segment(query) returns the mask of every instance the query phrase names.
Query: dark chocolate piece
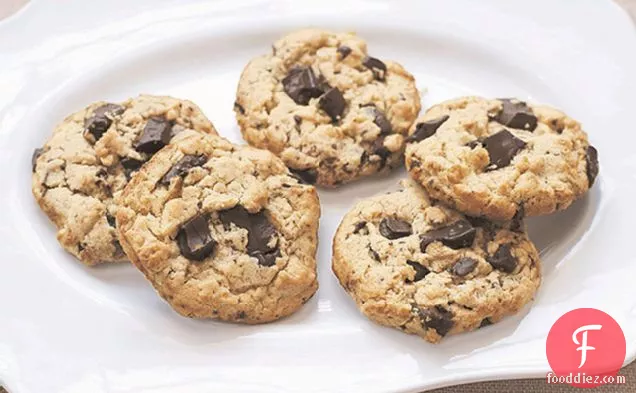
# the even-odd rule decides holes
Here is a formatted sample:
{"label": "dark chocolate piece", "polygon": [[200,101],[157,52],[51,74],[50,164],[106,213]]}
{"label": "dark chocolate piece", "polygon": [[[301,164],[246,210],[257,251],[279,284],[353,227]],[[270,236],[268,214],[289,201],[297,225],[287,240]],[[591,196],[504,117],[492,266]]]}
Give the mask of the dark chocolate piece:
{"label": "dark chocolate piece", "polygon": [[373,57],[368,56],[363,59],[362,64],[373,72],[374,78],[380,81],[384,81],[386,77],[387,67],[383,62],[378,59]]}
{"label": "dark chocolate piece", "polygon": [[380,135],[387,135],[392,133],[392,126],[390,122],[387,118],[384,112],[380,110],[372,104],[367,106],[365,110],[373,117],[373,121],[380,129]]}
{"label": "dark chocolate piece", "polygon": [[516,257],[511,253],[511,244],[504,244],[500,245],[494,255],[488,256],[487,260],[494,268],[502,271],[506,273],[512,273],[517,266],[518,262]]}
{"label": "dark chocolate piece", "polygon": [[84,136],[90,143],[94,143],[98,141],[108,129],[111,125],[113,121],[113,116],[122,114],[125,110],[122,106],[116,104],[108,103],[97,108],[93,111],[93,115],[84,121],[85,129]]}
{"label": "dark chocolate piece", "polygon": [[379,227],[380,234],[386,238],[393,240],[396,239],[411,235],[412,233],[412,227],[408,222],[390,217],[388,217],[381,220]]}
{"label": "dark chocolate piece", "polygon": [[418,262],[407,260],[406,263],[415,270],[415,276],[413,280],[413,282],[415,282],[419,281],[424,278],[424,277],[430,273],[430,270],[424,266],[418,263]]}
{"label": "dark chocolate piece", "polygon": [[124,169],[125,174],[127,178],[130,178],[132,174],[133,173],[140,169],[144,162],[142,161],[127,157],[124,157],[119,160],[121,164]]}
{"label": "dark chocolate piece", "polygon": [[31,160],[32,166],[32,172],[35,172],[36,165],[37,163],[37,159],[44,153],[44,149],[42,148],[37,148],[33,151]]}
{"label": "dark chocolate piece", "polygon": [[183,256],[191,260],[197,261],[201,261],[210,255],[216,247],[217,243],[212,237],[210,231],[207,217],[201,215],[197,215],[185,223],[180,229],[177,235],[177,240],[180,251]]}
{"label": "dark chocolate piece", "polygon": [[115,217],[114,217],[108,213],[106,213],[106,218],[109,225],[114,228],[115,226],[116,228],[116,221]]}
{"label": "dark chocolate piece", "polygon": [[422,325],[426,328],[434,329],[439,335],[443,337],[451,330],[454,325],[453,319],[453,314],[448,310],[440,306],[423,309],[419,309],[419,314]]}
{"label": "dark chocolate piece", "polygon": [[291,175],[297,179],[300,183],[312,185],[316,183],[318,176],[318,172],[314,169],[308,169],[304,170],[296,169],[289,168]]}
{"label": "dark chocolate piece", "polygon": [[346,103],[342,94],[338,88],[330,88],[324,95],[320,97],[319,104],[320,108],[326,112],[331,118],[334,122],[340,119],[345,109]]}
{"label": "dark chocolate piece", "polygon": [[239,104],[238,101],[235,101],[234,104],[234,110],[239,112],[242,116],[243,115],[246,113],[245,110],[242,105]]}
{"label": "dark chocolate piece", "polygon": [[137,151],[146,153],[153,154],[169,143],[172,137],[172,122],[160,117],[151,117],[148,121],[140,137],[137,141],[134,146]]}
{"label": "dark chocolate piece", "polygon": [[509,165],[518,152],[522,150],[527,145],[524,141],[516,137],[507,130],[504,129],[484,139],[482,143],[488,152],[490,158],[490,162],[487,168],[488,171],[498,169]]}
{"label": "dark chocolate piece", "polygon": [[430,137],[430,136],[434,135],[438,128],[445,122],[449,119],[449,115],[445,115],[428,121],[418,123],[415,130],[413,134],[412,134],[405,139],[406,143],[419,142]]}
{"label": "dark chocolate piece", "polygon": [[340,54],[341,58],[341,60],[344,60],[352,51],[351,47],[345,46],[344,45],[337,48],[337,52]]}
{"label": "dark chocolate piece", "polygon": [[280,252],[277,246],[273,247],[269,246],[271,239],[276,233],[276,229],[271,223],[263,211],[254,214],[250,213],[239,204],[233,208],[219,212],[219,218],[226,228],[230,228],[232,223],[237,226],[247,230],[248,236],[247,253],[258,260],[258,263],[264,266],[272,266],[275,262],[276,257],[280,256]]}
{"label": "dark chocolate piece", "polygon": [[444,245],[453,249],[458,249],[470,247],[474,240],[476,234],[476,230],[468,220],[459,220],[445,227],[430,231],[425,234],[420,236],[420,247],[422,252],[425,253],[428,245],[436,241],[441,241]]}
{"label": "dark chocolate piece", "polygon": [[494,120],[508,127],[530,131],[534,131],[537,125],[537,118],[533,113],[530,107],[525,102],[513,99],[499,99],[502,103],[502,109],[494,118]]}
{"label": "dark chocolate piece", "polygon": [[586,151],[586,168],[589,186],[590,189],[592,187],[599,172],[598,152],[594,147],[590,145]]}
{"label": "dark chocolate piece", "polygon": [[323,94],[324,90],[322,89],[321,82],[315,75],[311,67],[293,67],[282,81],[284,89],[288,96],[298,104],[303,105],[307,105],[311,98],[318,98]]}
{"label": "dark chocolate piece", "polygon": [[362,229],[366,228],[367,221],[362,221],[357,223],[356,223],[354,227],[353,233],[355,234],[359,233]]}
{"label": "dark chocolate piece", "polygon": [[170,180],[174,177],[182,177],[186,175],[190,169],[201,166],[207,162],[207,157],[203,155],[186,155],[173,165],[171,169],[164,175],[160,181],[161,183],[166,185],[170,184]]}
{"label": "dark chocolate piece", "polygon": [[462,257],[452,266],[451,271],[453,274],[462,277],[467,275],[473,271],[477,265],[478,261],[472,258],[466,257]]}

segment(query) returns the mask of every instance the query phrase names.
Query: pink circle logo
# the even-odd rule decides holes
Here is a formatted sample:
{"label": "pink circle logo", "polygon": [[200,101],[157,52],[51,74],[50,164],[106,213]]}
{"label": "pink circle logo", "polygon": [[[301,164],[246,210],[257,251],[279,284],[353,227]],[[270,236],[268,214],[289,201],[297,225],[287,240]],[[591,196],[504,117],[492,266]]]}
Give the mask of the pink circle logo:
{"label": "pink circle logo", "polygon": [[555,322],[550,331],[546,343],[546,355],[551,368],[558,380],[576,387],[590,388],[604,384],[618,373],[625,359],[626,353],[626,342],[624,334],[620,326],[611,316],[604,312],[593,308],[581,308],[566,313]]}

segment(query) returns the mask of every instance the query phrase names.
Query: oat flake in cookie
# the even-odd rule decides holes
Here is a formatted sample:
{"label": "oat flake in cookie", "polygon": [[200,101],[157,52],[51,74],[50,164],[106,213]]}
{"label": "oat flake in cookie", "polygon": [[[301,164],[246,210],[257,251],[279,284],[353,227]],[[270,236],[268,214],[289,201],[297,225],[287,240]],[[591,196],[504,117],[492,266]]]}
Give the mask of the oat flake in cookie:
{"label": "oat flake in cookie", "polygon": [[236,146],[219,137],[208,136],[188,131],[176,136],[170,145],[156,154],[129,183],[118,202],[117,223],[121,244],[135,266],[142,271],[158,292],[177,312],[187,317],[211,318],[244,323],[261,323],[275,320],[293,313],[313,295],[317,288],[315,257],[320,206],[315,188],[302,183],[290,173],[282,161],[269,151]]}
{"label": "oat flake in cookie", "polygon": [[272,53],[252,60],[245,68],[240,79],[234,108],[244,138],[253,146],[270,150],[282,158],[286,165],[300,176],[319,185],[331,187],[379,172],[386,172],[402,163],[405,137],[420,108],[420,100],[413,76],[397,63],[376,57],[368,52],[366,42],[351,33],[336,33],[313,29],[292,32],[274,43]]}
{"label": "oat flake in cookie", "polygon": [[566,208],[590,189],[598,175],[599,167],[597,151],[589,142],[579,123],[558,110],[545,106],[529,104],[515,99],[486,99],[478,97],[462,97],[433,106],[414,124],[407,139],[406,165],[410,175],[426,189],[431,196],[467,214],[501,220],[508,220],[519,214],[533,216],[548,214]]}
{"label": "oat flake in cookie", "polygon": [[333,250],[333,269],[343,287],[353,298],[362,312],[370,319],[380,324],[397,328],[405,332],[418,335],[430,342],[437,342],[447,335],[473,330],[496,322],[507,315],[515,313],[532,300],[540,284],[540,262],[537,250],[524,231],[522,220],[500,225],[481,219],[472,219],[441,205],[433,204],[420,186],[410,180],[405,182],[403,190],[367,199],[358,203],[345,215],[334,237]]}
{"label": "oat flake in cookie", "polygon": [[67,117],[54,129],[53,134],[42,148],[35,149],[32,159],[32,191],[38,203],[58,229],[57,239],[65,249],[87,265],[93,265],[104,262],[118,262],[127,260],[116,236],[114,199],[118,196],[130,178],[155,152],[168,143],[174,135],[186,129],[191,129],[204,133],[216,134],[213,126],[196,105],[189,101],[166,97],[144,95],[119,103],[96,102],[82,110]]}

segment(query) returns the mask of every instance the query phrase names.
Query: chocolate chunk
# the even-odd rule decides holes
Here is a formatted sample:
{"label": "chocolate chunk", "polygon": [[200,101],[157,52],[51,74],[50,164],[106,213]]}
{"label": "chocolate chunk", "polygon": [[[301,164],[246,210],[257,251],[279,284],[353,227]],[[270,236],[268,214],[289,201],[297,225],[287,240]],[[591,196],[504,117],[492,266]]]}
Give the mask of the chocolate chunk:
{"label": "chocolate chunk", "polygon": [[42,148],[37,148],[33,150],[31,162],[32,164],[32,172],[35,172],[36,165],[37,163],[37,159],[44,153],[44,149]]}
{"label": "chocolate chunk", "polygon": [[379,255],[370,245],[368,246],[369,254],[372,258],[378,262],[381,262],[381,260]]}
{"label": "chocolate chunk", "polygon": [[177,162],[172,167],[162,178],[160,182],[167,185],[170,184],[170,180],[174,177],[181,177],[187,174],[189,170],[195,167],[201,166],[207,162],[207,157],[203,155],[186,155]]}
{"label": "chocolate chunk", "polygon": [[318,176],[318,172],[314,169],[308,169],[304,170],[296,169],[289,168],[291,175],[297,179],[300,183],[312,185],[316,183]]}
{"label": "chocolate chunk", "polygon": [[482,217],[478,217],[466,216],[466,220],[470,222],[472,226],[477,227],[485,228],[489,228],[494,226],[493,222],[487,219]]}
{"label": "chocolate chunk", "polygon": [[338,88],[330,88],[324,95],[320,97],[319,104],[320,108],[326,112],[331,118],[334,122],[340,119],[341,116],[344,111],[346,104],[345,100],[342,94]]}
{"label": "chocolate chunk", "polygon": [[380,135],[387,135],[392,133],[392,126],[390,122],[386,117],[384,113],[372,104],[367,106],[366,111],[374,118],[373,121],[380,129]]}
{"label": "chocolate chunk", "polygon": [[95,177],[96,175],[98,181],[103,181],[105,180],[108,173],[106,169],[104,168],[99,168],[95,174]]}
{"label": "chocolate chunk", "polygon": [[590,189],[592,187],[599,172],[598,152],[594,147],[590,145],[586,151],[586,168],[589,186]]}
{"label": "chocolate chunk", "polygon": [[303,119],[302,118],[302,117],[298,115],[294,115],[293,117],[294,121],[296,124],[296,125],[300,125],[301,124]]}
{"label": "chocolate chunk", "polygon": [[280,251],[278,248],[267,252],[255,251],[249,255],[257,259],[259,265],[270,267],[275,265],[277,258],[281,256]]}
{"label": "chocolate chunk", "polygon": [[495,170],[509,165],[518,152],[526,146],[525,142],[518,138],[508,131],[504,129],[484,139],[482,143],[488,152],[490,159],[490,163],[486,170]]}
{"label": "chocolate chunk", "polygon": [[301,105],[307,105],[311,98],[317,98],[322,95],[324,91],[321,87],[321,83],[314,73],[311,67],[294,67],[289,72],[287,76],[282,81],[284,90],[293,101]]}
{"label": "chocolate chunk", "polygon": [[482,328],[493,324],[490,318],[484,318],[481,322],[479,326],[479,328]]}
{"label": "chocolate chunk", "polygon": [[477,265],[478,261],[472,258],[466,257],[462,257],[452,266],[451,271],[453,274],[462,277],[467,275],[472,272]]}
{"label": "chocolate chunk", "polygon": [[407,137],[405,141],[408,143],[415,142],[419,142],[430,137],[435,134],[438,128],[445,122],[450,118],[447,114],[442,116],[428,121],[418,123],[415,130],[413,134]]}
{"label": "chocolate chunk", "polygon": [[521,232],[523,231],[524,223],[523,221],[525,216],[525,208],[522,202],[519,207],[512,219],[510,223],[510,229],[513,231],[517,232]]}
{"label": "chocolate chunk", "polygon": [[508,273],[512,273],[517,266],[517,261],[516,256],[512,255],[511,248],[511,244],[502,244],[497,250],[494,255],[488,256],[487,260],[494,268],[502,271]]}
{"label": "chocolate chunk", "polygon": [[430,270],[424,266],[414,261],[407,260],[406,263],[410,266],[415,270],[415,276],[412,282],[416,282],[422,279],[431,272],[430,271]]}
{"label": "chocolate chunk", "polygon": [[217,244],[211,235],[207,218],[202,215],[197,215],[185,223],[180,229],[177,235],[177,240],[180,251],[183,256],[191,260],[197,261],[201,261],[210,255],[214,250]]}
{"label": "chocolate chunk", "polygon": [[384,146],[384,136],[381,136],[374,141],[372,148],[372,154],[379,156],[381,160],[380,162],[380,166],[383,167],[386,165],[386,161],[392,153]]}
{"label": "chocolate chunk", "polygon": [[473,149],[481,145],[481,142],[477,140],[473,140],[465,145],[472,149]]}
{"label": "chocolate chunk", "polygon": [[440,240],[426,235],[420,235],[420,249],[422,253],[426,253],[426,250],[429,245],[434,242]]}
{"label": "chocolate chunk", "polygon": [[386,238],[391,240],[401,238],[412,234],[412,227],[408,222],[390,217],[382,219],[379,225],[379,230],[382,236]]}
{"label": "chocolate chunk", "polygon": [[115,227],[116,225],[116,218],[111,215],[107,213],[106,216],[107,221],[108,223],[111,227]]}
{"label": "chocolate chunk", "polygon": [[452,312],[449,311],[440,306],[423,309],[419,309],[419,314],[422,325],[426,328],[434,329],[439,335],[443,337],[451,330],[454,325]]}
{"label": "chocolate chunk", "polygon": [[143,164],[143,161],[142,161],[127,157],[123,157],[125,158],[121,158],[120,162],[124,169],[125,174],[127,178],[131,178],[130,177],[134,171],[135,172],[140,169]]}
{"label": "chocolate chunk", "polygon": [[270,247],[268,244],[270,240],[276,233],[276,228],[271,223],[263,211],[255,214],[250,214],[251,222],[249,232],[247,249],[249,254],[252,255],[256,253],[270,253],[277,250]]}
{"label": "chocolate chunk", "polygon": [[93,112],[93,116],[85,120],[84,124],[85,128],[84,136],[90,143],[94,143],[99,140],[112,124],[112,117],[123,113],[125,109],[121,106],[116,104],[108,103],[96,108]]}
{"label": "chocolate chunk", "polygon": [[469,221],[465,220],[459,220],[448,226],[438,229],[430,231],[425,234],[420,236],[420,247],[422,252],[425,253],[428,245],[433,242],[440,241],[446,246],[455,249],[470,247],[475,239],[476,231]]}
{"label": "chocolate chunk", "polygon": [[148,121],[140,137],[134,146],[137,151],[146,153],[153,154],[169,143],[172,136],[172,122],[160,117],[151,117]]}
{"label": "chocolate chunk", "polygon": [[239,101],[235,101],[234,104],[234,110],[239,112],[242,115],[246,114],[245,113],[245,109],[237,102]]}
{"label": "chocolate chunk", "polygon": [[354,227],[353,233],[355,234],[359,233],[362,229],[366,228],[367,221],[362,221],[357,223],[356,223]]}
{"label": "chocolate chunk", "polygon": [[502,109],[494,118],[494,120],[509,127],[531,131],[534,131],[537,125],[537,119],[534,115],[530,107],[525,102],[512,99],[499,99],[502,103]]}
{"label": "chocolate chunk", "polygon": [[379,59],[367,56],[363,59],[362,64],[373,72],[374,78],[380,81],[384,81],[386,77],[387,68],[385,64],[381,61]]}
{"label": "chocolate chunk", "polygon": [[240,205],[234,206],[234,208],[219,212],[219,218],[226,228],[230,228],[232,223],[236,226],[247,230],[248,236],[247,253],[258,260],[258,263],[264,266],[272,266],[275,262],[276,257],[280,255],[278,247],[271,247],[268,245],[273,237],[276,233],[276,229],[271,223],[263,211],[254,214],[250,213]]}
{"label": "chocolate chunk", "polygon": [[341,60],[344,60],[352,51],[351,47],[345,46],[344,45],[337,48],[337,52],[340,54],[341,58]]}

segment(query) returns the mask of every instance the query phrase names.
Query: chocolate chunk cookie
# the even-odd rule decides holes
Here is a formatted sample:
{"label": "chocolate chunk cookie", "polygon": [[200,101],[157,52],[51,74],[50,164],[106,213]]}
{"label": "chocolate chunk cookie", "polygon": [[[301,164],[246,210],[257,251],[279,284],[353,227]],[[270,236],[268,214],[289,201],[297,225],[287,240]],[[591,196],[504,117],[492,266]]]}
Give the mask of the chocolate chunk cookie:
{"label": "chocolate chunk cookie", "polygon": [[217,134],[213,126],[196,105],[189,101],[166,97],[143,95],[118,104],[101,102],[93,104],[63,120],[55,129],[51,137],[42,148],[35,149],[32,161],[32,191],[38,203],[58,229],[57,239],[65,249],[87,265],[93,265],[103,262],[117,262],[127,260],[117,238],[115,230],[115,207],[113,202],[127,183],[130,177],[157,151],[168,143],[174,135],[189,128],[204,133]]}
{"label": "chocolate chunk cookie", "polygon": [[500,99],[490,100],[478,97],[463,97],[442,103],[431,108],[414,124],[407,139],[406,166],[412,177],[422,185],[433,198],[440,200],[467,214],[501,220],[509,220],[521,211],[530,216],[544,215],[566,208],[591,188],[599,171],[597,150],[589,144],[587,136],[579,123],[557,110],[546,106],[533,105],[514,99]]}
{"label": "chocolate chunk cookie", "polygon": [[432,203],[422,188],[410,179],[404,182],[404,190],[371,198],[360,202],[345,216],[336,233],[333,245],[333,269],[343,287],[353,298],[362,312],[373,321],[418,335],[430,342],[437,342],[447,335],[477,329],[486,324],[495,323],[505,316],[517,312],[532,299],[540,284],[540,262],[538,252],[523,230],[522,222],[504,224],[466,217],[446,207]]}
{"label": "chocolate chunk cookie", "polygon": [[379,172],[386,172],[402,163],[405,137],[420,108],[420,99],[413,77],[397,63],[372,57],[368,54],[366,42],[352,34],[309,29],[292,33],[278,40],[273,46],[273,53],[255,58],[245,68],[240,79],[234,108],[244,138],[253,146],[270,150],[279,156],[292,171],[300,173],[319,185],[331,187]]}
{"label": "chocolate chunk cookie", "polygon": [[244,323],[261,323],[275,320],[293,313],[313,295],[317,288],[315,255],[320,207],[315,187],[302,183],[290,173],[282,161],[270,152],[249,147],[237,147],[221,138],[185,131],[176,136],[169,146],[157,153],[130,182],[118,200],[117,222],[120,242],[134,265],[142,271],[158,292],[177,312],[187,317],[211,318]]}

